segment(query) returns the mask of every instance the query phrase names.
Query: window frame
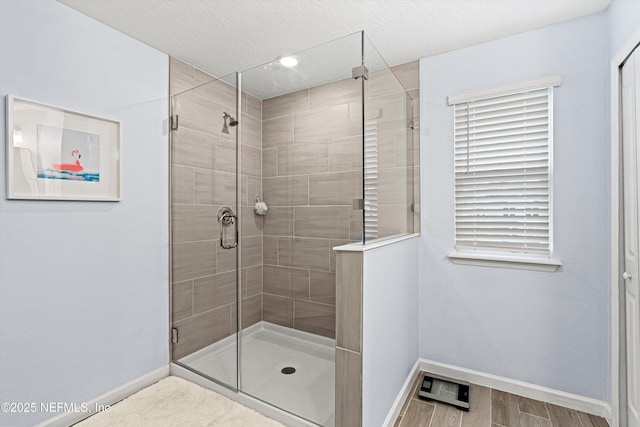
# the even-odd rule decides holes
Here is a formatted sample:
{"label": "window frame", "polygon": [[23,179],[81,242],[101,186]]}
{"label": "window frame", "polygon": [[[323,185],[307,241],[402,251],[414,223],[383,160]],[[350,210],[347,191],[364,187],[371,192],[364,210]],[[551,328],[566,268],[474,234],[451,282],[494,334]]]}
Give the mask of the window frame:
{"label": "window frame", "polygon": [[[456,221],[454,212],[454,247],[448,254],[449,259],[455,264],[521,269],[554,272],[562,265],[561,261],[553,257],[553,242],[554,238],[553,229],[553,87],[561,85],[561,76],[554,75],[498,87],[462,93],[448,97],[448,105],[453,107],[457,104],[466,103],[518,93],[549,88],[549,108],[548,112],[549,124],[549,137],[547,142],[548,168],[549,179],[548,184],[549,200],[548,205],[549,253],[526,253],[522,251],[513,250],[513,251],[480,247],[476,248],[465,247],[461,248],[456,247]],[[454,191],[456,187],[454,183]]]}

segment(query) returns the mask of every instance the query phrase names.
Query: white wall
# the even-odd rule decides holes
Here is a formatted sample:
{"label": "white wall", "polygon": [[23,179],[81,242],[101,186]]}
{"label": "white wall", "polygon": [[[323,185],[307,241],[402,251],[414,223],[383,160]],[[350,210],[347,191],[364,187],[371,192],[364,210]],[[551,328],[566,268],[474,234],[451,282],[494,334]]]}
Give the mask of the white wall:
{"label": "white wall", "polygon": [[386,417],[418,357],[418,304],[416,298],[418,294],[418,237],[363,252],[363,346],[362,350],[363,364],[363,426],[381,426]]}
{"label": "white wall", "polygon": [[[609,349],[609,180],[607,17],[606,12],[421,60],[421,105],[422,235],[420,241],[420,357],[598,399],[610,400]],[[495,268],[454,265],[446,258],[454,243],[453,204],[454,184],[452,134],[453,110],[446,103],[446,96],[470,90],[487,88],[559,73],[564,81],[554,92],[554,255],[565,264],[558,272],[550,273]]]}
{"label": "white wall", "polygon": [[[53,0],[2,0],[0,4],[0,141],[1,189],[0,206],[0,402],[85,402],[168,363],[168,139],[164,122],[168,114],[168,57]],[[5,199],[5,98],[8,93],[122,121],[122,202],[17,201]],[[34,414],[0,414],[0,425],[27,426],[57,415],[38,412]]]}
{"label": "white wall", "polygon": [[640,29],[640,1],[634,0],[613,0],[608,8],[608,24],[609,58],[613,58],[634,33]]}

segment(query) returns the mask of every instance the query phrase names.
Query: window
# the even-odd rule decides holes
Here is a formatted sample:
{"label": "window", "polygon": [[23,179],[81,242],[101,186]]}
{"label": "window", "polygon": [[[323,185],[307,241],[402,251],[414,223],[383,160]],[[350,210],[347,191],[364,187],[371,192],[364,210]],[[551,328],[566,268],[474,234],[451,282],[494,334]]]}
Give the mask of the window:
{"label": "window", "polygon": [[378,158],[377,149],[378,145],[377,138],[377,118],[365,119],[364,125],[365,129],[364,134],[364,199],[365,203],[364,216],[364,225],[365,241],[379,237],[378,232]]}
{"label": "window", "polygon": [[455,253],[452,258],[464,257],[463,253],[474,253],[485,259],[503,259],[508,256],[549,259],[552,253],[551,190],[551,162],[553,86],[560,83],[559,76],[498,89],[449,97],[449,104],[454,105],[455,195]]}

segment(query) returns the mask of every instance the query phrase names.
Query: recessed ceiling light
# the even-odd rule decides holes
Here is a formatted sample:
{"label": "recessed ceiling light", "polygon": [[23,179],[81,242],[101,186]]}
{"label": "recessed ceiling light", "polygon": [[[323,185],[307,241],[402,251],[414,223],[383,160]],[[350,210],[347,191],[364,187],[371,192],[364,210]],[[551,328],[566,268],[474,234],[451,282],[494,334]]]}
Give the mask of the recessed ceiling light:
{"label": "recessed ceiling light", "polygon": [[288,56],[280,59],[281,66],[282,65],[286,67],[294,67],[298,62],[296,58],[289,56]]}

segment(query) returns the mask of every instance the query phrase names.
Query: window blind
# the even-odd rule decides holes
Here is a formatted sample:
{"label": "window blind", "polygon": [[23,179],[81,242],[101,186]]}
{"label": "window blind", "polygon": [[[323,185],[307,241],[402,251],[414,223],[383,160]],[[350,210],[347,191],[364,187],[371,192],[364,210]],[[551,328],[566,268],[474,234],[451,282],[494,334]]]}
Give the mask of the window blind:
{"label": "window blind", "polygon": [[364,202],[365,206],[364,215],[364,225],[365,239],[373,239],[378,237],[378,166],[377,143],[377,118],[365,119],[364,126]]}
{"label": "window blind", "polygon": [[529,90],[455,104],[455,240],[457,249],[483,249],[512,252],[546,254],[551,253],[550,191],[550,145],[552,133],[552,86],[540,89]]}

